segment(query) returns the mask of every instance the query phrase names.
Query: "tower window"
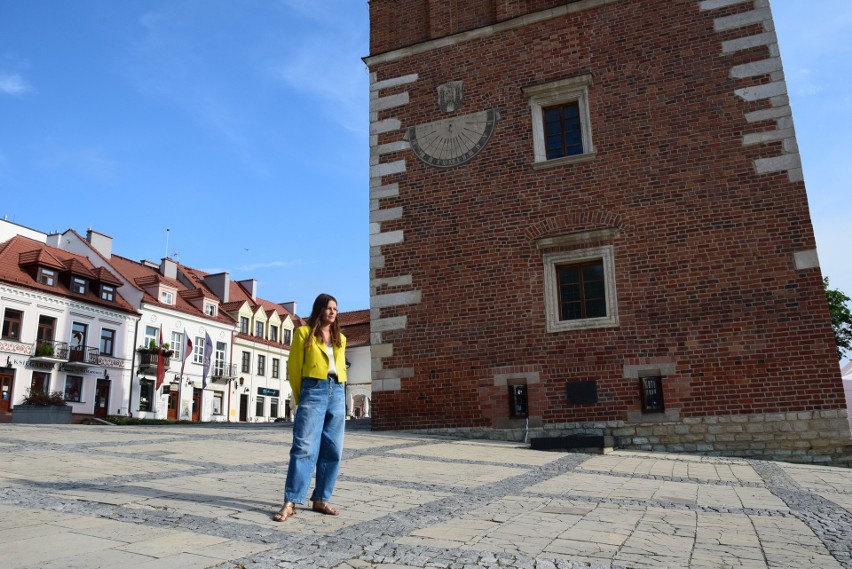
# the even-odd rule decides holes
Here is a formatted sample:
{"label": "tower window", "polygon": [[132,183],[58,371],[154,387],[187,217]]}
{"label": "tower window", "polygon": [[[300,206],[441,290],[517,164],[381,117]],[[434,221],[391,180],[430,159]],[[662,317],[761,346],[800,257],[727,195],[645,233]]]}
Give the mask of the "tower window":
{"label": "tower window", "polygon": [[664,407],[662,383],[662,377],[658,376],[651,376],[647,377],[639,377],[642,413],[651,413],[664,412]]}

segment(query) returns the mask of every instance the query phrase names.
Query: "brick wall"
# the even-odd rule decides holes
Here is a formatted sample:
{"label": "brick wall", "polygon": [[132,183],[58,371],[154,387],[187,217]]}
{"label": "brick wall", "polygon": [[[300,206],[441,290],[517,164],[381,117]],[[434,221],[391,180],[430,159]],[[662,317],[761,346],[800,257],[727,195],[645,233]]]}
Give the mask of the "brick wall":
{"label": "brick wall", "polygon": [[[510,429],[518,423],[509,413],[507,379],[528,382],[531,423],[542,427],[600,421],[639,425],[659,420],[641,412],[637,373],[664,369],[665,420],[680,425],[710,417],[840,412],[845,406],[788,100],[768,4],[763,0],[622,0],[462,2],[374,2],[371,6],[371,274],[374,429]],[[613,247],[618,325],[559,332],[546,332],[543,255],[602,245]],[[588,92],[594,157],[553,167],[534,167],[530,104],[522,89],[584,75],[592,77]],[[437,169],[416,159],[406,139],[406,128],[453,116],[491,109],[500,117],[491,140],[468,164]],[[464,105],[448,115],[437,104],[437,88],[454,80],[464,83]],[[596,380],[598,403],[574,404],[566,396],[567,382]]]}

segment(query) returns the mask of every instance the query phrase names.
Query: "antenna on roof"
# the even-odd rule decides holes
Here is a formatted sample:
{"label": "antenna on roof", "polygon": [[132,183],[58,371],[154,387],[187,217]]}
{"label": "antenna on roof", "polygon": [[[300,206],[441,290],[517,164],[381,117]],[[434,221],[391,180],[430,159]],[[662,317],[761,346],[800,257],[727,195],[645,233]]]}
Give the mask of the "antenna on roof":
{"label": "antenna on roof", "polygon": [[169,234],[170,230],[168,227],[166,230],[166,242],[165,257],[168,257],[168,252]]}

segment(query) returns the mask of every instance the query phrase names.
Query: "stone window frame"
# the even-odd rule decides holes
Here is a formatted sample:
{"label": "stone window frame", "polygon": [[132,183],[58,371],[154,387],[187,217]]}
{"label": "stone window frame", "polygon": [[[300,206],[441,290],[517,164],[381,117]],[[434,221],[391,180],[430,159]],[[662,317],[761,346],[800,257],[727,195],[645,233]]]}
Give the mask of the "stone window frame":
{"label": "stone window frame", "polygon": [[[619,322],[615,275],[614,248],[611,244],[602,246],[563,252],[548,253],[543,256],[544,266],[544,285],[546,325],[546,329],[549,333],[597,328],[617,327]],[[558,278],[555,268],[560,265],[599,260],[603,263],[606,297],[607,316],[601,317],[570,320],[560,320]]]}
{"label": "stone window frame", "polygon": [[[657,361],[644,364],[624,364],[623,377],[628,380],[636,382],[636,395],[640,400],[638,408],[628,409],[626,423],[654,423],[676,421],[680,419],[680,408],[676,405],[672,406],[672,401],[665,403],[665,391],[672,388],[667,378],[675,375],[677,366],[672,362]],[[660,411],[647,412],[642,409],[641,398],[642,380],[649,377],[660,377],[664,409]]]}
{"label": "stone window frame", "polygon": [[[550,167],[587,161],[596,158],[596,151],[592,138],[591,117],[589,109],[589,88],[592,84],[592,76],[587,74],[521,89],[528,99],[531,111],[533,143],[533,166],[537,168],[542,167]],[[583,153],[575,155],[557,158],[548,160],[546,156],[543,109],[547,107],[571,103],[578,102],[580,116]]]}

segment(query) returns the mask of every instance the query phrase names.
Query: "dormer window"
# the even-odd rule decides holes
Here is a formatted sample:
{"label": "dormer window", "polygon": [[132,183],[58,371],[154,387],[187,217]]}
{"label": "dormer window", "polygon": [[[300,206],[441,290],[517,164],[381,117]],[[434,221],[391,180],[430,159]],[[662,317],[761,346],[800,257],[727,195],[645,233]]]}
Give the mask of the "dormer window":
{"label": "dormer window", "polygon": [[262,322],[256,322],[255,336],[261,338],[265,337],[264,336],[264,323]]}
{"label": "dormer window", "polygon": [[88,282],[85,278],[73,276],[71,280],[71,291],[78,294],[86,294],[88,287]]}
{"label": "dormer window", "polygon": [[174,305],[174,293],[170,291],[164,290],[160,290],[160,302],[164,304],[170,305]]}
{"label": "dormer window", "polygon": [[115,298],[115,287],[110,285],[102,284],[101,287],[101,293],[100,295],[101,299],[111,302],[114,302]]}
{"label": "dormer window", "polygon": [[39,283],[48,286],[55,286],[56,278],[56,271],[42,267],[39,267],[38,271],[38,275],[37,279]]}
{"label": "dormer window", "polygon": [[274,342],[278,342],[278,327],[274,325],[270,325],[270,337],[269,339]]}
{"label": "dormer window", "polygon": [[240,317],[240,332],[246,334],[250,333],[249,332],[249,319],[246,317]]}
{"label": "dormer window", "polygon": [[217,312],[216,305],[211,303],[205,303],[204,306],[204,313],[209,316],[214,317],[216,316]]}

